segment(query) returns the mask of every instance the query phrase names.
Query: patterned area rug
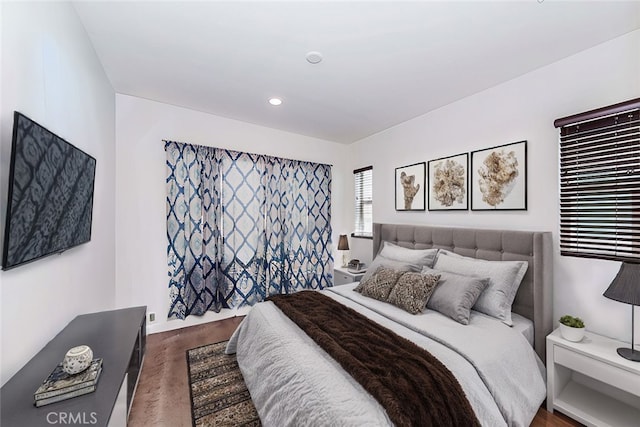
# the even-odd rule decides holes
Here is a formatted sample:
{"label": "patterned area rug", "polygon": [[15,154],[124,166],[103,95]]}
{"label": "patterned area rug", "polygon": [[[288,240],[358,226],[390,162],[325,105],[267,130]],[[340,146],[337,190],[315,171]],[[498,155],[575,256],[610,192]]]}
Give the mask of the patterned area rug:
{"label": "patterned area rug", "polygon": [[224,355],[227,341],[221,342],[187,350],[187,360],[191,400],[191,406],[193,426],[260,426],[261,423],[248,391],[234,355]]}

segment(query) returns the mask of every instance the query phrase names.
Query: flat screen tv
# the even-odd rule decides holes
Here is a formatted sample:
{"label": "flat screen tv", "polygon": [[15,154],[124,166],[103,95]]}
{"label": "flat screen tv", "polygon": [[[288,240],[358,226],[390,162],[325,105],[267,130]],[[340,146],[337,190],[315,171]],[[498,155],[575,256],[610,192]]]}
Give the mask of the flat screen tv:
{"label": "flat screen tv", "polygon": [[90,241],[96,159],[56,135],[19,112],[15,111],[8,188],[8,195],[2,261],[4,271]]}

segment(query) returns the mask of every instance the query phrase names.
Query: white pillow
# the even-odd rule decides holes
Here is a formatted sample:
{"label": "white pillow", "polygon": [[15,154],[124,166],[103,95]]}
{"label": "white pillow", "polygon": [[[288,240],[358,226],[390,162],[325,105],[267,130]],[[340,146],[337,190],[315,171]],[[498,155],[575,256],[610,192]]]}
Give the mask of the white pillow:
{"label": "white pillow", "polygon": [[379,254],[372,262],[367,269],[365,275],[361,278],[360,282],[364,282],[368,280],[375,273],[378,268],[383,267],[393,269],[399,271],[407,271],[418,272],[422,270],[422,266],[415,264],[397,260],[387,258]]}
{"label": "white pillow", "polygon": [[518,289],[528,267],[528,263],[524,261],[490,261],[466,257],[458,255],[453,256],[445,252],[438,254],[434,267],[436,269],[464,275],[489,278],[489,285],[482,293],[474,305],[473,309],[497,318],[512,327],[511,307]]}
{"label": "white pillow", "polygon": [[384,240],[382,249],[379,254],[379,255],[388,259],[401,261],[415,265],[432,267],[439,249],[413,249],[402,247]]}

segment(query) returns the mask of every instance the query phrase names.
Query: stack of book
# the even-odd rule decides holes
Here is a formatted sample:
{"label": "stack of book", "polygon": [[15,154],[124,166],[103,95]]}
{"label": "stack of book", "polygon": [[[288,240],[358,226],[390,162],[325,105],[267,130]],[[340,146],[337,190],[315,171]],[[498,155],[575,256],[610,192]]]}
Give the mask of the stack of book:
{"label": "stack of book", "polygon": [[87,369],[77,374],[71,375],[65,372],[62,368],[62,363],[58,364],[54,370],[37,390],[34,394],[34,398],[35,406],[38,407],[90,393],[94,391],[102,369],[102,358],[95,358]]}

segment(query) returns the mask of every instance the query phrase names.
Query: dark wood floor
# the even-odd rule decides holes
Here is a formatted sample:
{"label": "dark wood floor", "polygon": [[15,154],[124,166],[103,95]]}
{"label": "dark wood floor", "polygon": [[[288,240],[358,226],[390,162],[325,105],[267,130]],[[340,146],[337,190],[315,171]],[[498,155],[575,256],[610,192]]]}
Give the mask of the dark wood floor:
{"label": "dark wood floor", "polygon": [[186,352],[189,349],[228,339],[241,321],[242,316],[228,319],[156,334],[152,334],[147,337],[146,352],[143,367],[129,416],[128,427],[192,427],[191,419],[190,398],[187,375]]}
{"label": "dark wood floor", "polygon": [[[242,316],[161,333],[149,335],[147,339],[146,356],[129,417],[129,427],[184,427],[192,427],[189,392],[187,378],[186,351],[192,348],[228,339],[242,319]],[[557,412],[552,414],[541,408],[532,422],[531,427],[572,427],[581,425]]]}

